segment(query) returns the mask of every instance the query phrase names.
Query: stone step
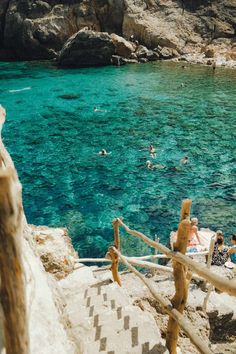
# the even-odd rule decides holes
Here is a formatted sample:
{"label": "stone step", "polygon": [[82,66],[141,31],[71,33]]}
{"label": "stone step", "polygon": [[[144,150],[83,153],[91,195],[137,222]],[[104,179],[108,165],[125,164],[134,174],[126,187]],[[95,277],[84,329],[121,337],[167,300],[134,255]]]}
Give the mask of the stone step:
{"label": "stone step", "polygon": [[[81,287],[75,287],[73,293],[66,293],[65,299],[67,306],[66,311],[71,326],[70,331],[72,336],[77,339],[79,351],[84,354],[97,354],[101,353],[118,354],[130,354],[165,353],[164,346],[160,351],[156,349],[158,345],[162,346],[162,341],[160,332],[153,317],[148,312],[143,312],[139,307],[132,305],[132,300],[121,287],[114,283],[106,285],[103,283],[95,283],[90,277],[90,282],[87,286],[83,277],[83,282]],[[87,272],[83,271],[84,275]]]}

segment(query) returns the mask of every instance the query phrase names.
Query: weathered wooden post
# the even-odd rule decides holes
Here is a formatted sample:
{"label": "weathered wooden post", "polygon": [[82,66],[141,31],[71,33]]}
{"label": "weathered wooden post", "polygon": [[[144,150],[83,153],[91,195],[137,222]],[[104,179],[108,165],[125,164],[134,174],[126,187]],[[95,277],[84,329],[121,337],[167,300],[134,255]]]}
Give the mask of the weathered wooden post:
{"label": "weathered wooden post", "polygon": [[[190,279],[189,274],[186,280],[186,271],[185,266],[174,260],[173,261],[173,270],[175,286],[176,292],[174,296],[171,301],[174,308],[178,310],[181,313],[183,313],[186,304],[188,293],[188,286]],[[184,254],[186,253],[190,231],[191,225],[189,217],[190,217],[190,210],[192,201],[186,198],[182,203],[180,222],[178,229],[177,241],[174,244],[174,251],[178,251]],[[166,346],[171,354],[176,354],[177,343],[179,334],[179,325],[177,321],[170,317],[168,323],[166,342]]]}
{"label": "weathered wooden post", "polygon": [[[212,259],[215,243],[215,238],[214,235],[211,239],[209,250],[208,256],[207,259],[207,268],[210,269],[211,265]],[[203,305],[203,312],[206,313],[207,303],[208,300],[212,291],[214,290],[214,286],[212,284],[208,284],[208,288],[206,297],[204,298]],[[206,286],[206,283],[205,284]]]}
{"label": "weathered wooden post", "polygon": [[[117,254],[114,251],[112,247],[110,247],[108,253],[109,256],[112,261],[111,269],[113,278],[113,280],[119,284],[120,287],[121,285],[121,281],[118,270],[119,258]],[[112,222],[113,227],[114,231],[114,246],[119,252],[120,250],[120,246],[119,227],[119,221],[118,219],[114,219]]]}
{"label": "weathered wooden post", "polygon": [[[155,242],[159,242],[160,238],[155,234],[155,240],[154,238]],[[155,257],[157,254],[157,250],[158,249],[154,248],[154,255]],[[157,258],[154,257],[153,260],[154,263],[158,263],[158,262]],[[152,271],[152,272],[153,277],[156,273],[156,271],[154,268]]]}
{"label": "weathered wooden post", "polygon": [[120,251],[120,243],[119,228],[119,221],[118,219],[114,219],[112,222],[113,227],[114,231],[114,244],[118,251]]}
{"label": "weathered wooden post", "polygon": [[1,140],[1,129],[5,119],[5,112],[0,106],[0,149],[1,153],[0,176],[0,274],[1,280],[0,295],[0,299],[3,311],[4,319],[4,334],[6,354],[29,354],[28,328],[27,323],[25,287],[24,280],[24,273],[21,256],[21,242],[23,230],[23,212],[21,196],[21,186],[18,179],[17,174],[11,159],[9,157],[9,165],[4,158],[6,156],[8,161],[8,156],[5,152],[3,144]]}

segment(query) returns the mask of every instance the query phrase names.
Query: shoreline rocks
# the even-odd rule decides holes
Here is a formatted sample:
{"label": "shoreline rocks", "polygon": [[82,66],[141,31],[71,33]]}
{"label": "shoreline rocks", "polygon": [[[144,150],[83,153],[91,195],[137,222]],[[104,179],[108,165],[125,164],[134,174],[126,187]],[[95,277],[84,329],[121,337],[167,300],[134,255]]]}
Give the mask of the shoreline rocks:
{"label": "shoreline rocks", "polygon": [[111,58],[115,51],[115,47],[111,38],[106,32],[97,32],[90,30],[85,29],[78,32],[68,39],[68,40],[63,47],[60,53],[58,62],[60,66],[67,67],[79,67],[100,66],[107,65],[111,64]]}
{"label": "shoreline rocks", "polygon": [[236,6],[234,0],[210,1],[201,0],[194,2],[185,0],[181,2],[160,0],[156,1],[114,0],[77,1],[73,0],[37,0],[33,2],[29,0],[2,0],[2,5],[0,11],[0,60],[26,60],[57,59],[60,52],[68,39],[84,28],[98,32],[106,32],[113,37],[113,42],[116,46],[116,55],[136,63],[135,50],[131,49],[141,45],[157,53],[139,57],[141,62],[159,59],[169,60],[180,56],[194,62],[206,62],[204,55],[210,59],[213,58],[220,65],[236,67],[235,33],[236,25]]}

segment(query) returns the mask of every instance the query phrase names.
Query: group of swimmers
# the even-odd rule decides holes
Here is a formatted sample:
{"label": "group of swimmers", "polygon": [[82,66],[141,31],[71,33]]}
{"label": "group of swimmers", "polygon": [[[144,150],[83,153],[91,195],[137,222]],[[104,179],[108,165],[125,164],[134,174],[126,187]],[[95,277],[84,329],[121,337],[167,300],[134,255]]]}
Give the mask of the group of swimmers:
{"label": "group of swimmers", "polygon": [[[160,164],[154,164],[149,160],[147,160],[146,163],[146,167],[150,170],[160,169],[164,169],[166,167]],[[149,148],[144,148],[138,151],[148,150],[151,158],[156,158],[156,148],[152,145],[150,145]],[[105,149],[103,149],[97,153],[101,156],[104,156],[112,154]],[[180,160],[180,163],[183,165],[185,165],[189,163],[189,159],[187,155]]]}

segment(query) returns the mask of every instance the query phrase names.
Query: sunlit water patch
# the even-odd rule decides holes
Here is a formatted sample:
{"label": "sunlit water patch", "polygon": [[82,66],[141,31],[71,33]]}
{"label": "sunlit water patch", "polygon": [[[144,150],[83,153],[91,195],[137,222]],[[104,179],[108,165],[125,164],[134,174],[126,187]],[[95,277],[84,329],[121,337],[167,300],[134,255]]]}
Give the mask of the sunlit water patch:
{"label": "sunlit water patch", "polygon": [[[192,213],[200,219],[200,226],[223,229],[227,235],[236,231],[236,214],[235,210],[236,192],[236,72],[231,70],[217,69],[214,75],[209,67],[190,66],[185,69],[173,63],[165,63],[71,70],[60,70],[46,63],[0,63],[0,103],[6,107],[8,114],[3,133],[5,142],[16,164],[24,189],[24,205],[29,223],[68,227],[74,243],[81,256],[103,256],[113,239],[111,222],[114,217],[123,216],[128,224],[154,238],[156,233],[165,244],[171,230],[177,227],[181,200],[188,197],[193,199]],[[136,255],[150,252],[146,247],[129,237],[122,235],[124,253]],[[150,171],[146,168],[146,160],[165,165],[166,169]],[[152,143],[157,149],[157,156],[153,160],[146,149]],[[178,161],[186,154],[191,162],[183,167]],[[97,152],[103,148],[113,153],[100,157]]]}

